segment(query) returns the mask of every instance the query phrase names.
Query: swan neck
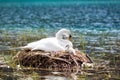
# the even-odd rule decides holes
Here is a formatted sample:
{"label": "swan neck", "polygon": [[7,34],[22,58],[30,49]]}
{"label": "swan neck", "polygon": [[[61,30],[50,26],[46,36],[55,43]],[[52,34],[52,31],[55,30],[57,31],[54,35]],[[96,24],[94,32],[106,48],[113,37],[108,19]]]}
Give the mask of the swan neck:
{"label": "swan neck", "polygon": [[58,39],[62,39],[62,35],[59,31],[57,34],[56,32],[56,38]]}

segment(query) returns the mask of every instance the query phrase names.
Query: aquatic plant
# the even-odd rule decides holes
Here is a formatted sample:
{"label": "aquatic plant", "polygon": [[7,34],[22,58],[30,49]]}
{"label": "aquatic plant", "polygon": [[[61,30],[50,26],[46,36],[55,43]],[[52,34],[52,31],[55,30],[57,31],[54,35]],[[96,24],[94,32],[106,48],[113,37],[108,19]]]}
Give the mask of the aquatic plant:
{"label": "aquatic plant", "polygon": [[84,50],[85,50],[86,44],[86,43],[82,34],[80,34],[79,39],[80,37],[79,42],[80,40],[81,49]]}

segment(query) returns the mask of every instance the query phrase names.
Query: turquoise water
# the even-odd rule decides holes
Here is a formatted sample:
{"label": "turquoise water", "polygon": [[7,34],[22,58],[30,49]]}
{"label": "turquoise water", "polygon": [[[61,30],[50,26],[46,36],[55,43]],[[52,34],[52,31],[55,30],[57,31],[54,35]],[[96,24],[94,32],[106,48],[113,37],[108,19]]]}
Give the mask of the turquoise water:
{"label": "turquoise water", "polygon": [[[67,3],[66,2],[60,3],[46,3],[42,4],[41,2],[39,3],[34,2],[32,3],[0,3],[0,52],[4,54],[9,54],[9,51],[6,51],[13,47],[23,46],[27,44],[29,41],[24,38],[30,37],[34,38],[35,37],[38,41],[38,38],[39,40],[41,35],[50,36],[54,36],[54,35],[59,29],[64,28],[70,29],[72,31],[73,37],[74,48],[78,48],[80,50],[89,54],[93,54],[96,56],[95,58],[101,57],[98,54],[104,53],[113,54],[119,54],[120,52],[120,7],[119,3],[105,3],[103,2],[99,4],[100,3],[84,3],[86,2],[80,3],[73,2]],[[84,80],[88,78],[92,80],[95,79],[102,79],[103,77],[104,76],[100,76],[100,78],[96,78],[100,74],[96,75],[96,74],[91,76],[91,74],[88,75],[87,78],[83,76],[77,75],[72,74],[66,75],[66,73],[52,73],[52,72],[44,74],[37,72],[35,76],[31,73],[29,74],[24,72],[25,75],[21,75],[21,72],[17,72],[19,73],[13,71],[12,74],[8,71],[4,72],[6,73],[2,75],[0,75],[4,80],[5,77],[9,79],[11,78],[15,79],[19,78],[22,79],[24,78],[29,79],[34,77],[37,76],[38,78],[51,80],[52,79],[57,80],[61,79],[65,80],[69,80],[69,79],[73,80],[74,77],[81,77],[81,79],[85,79]],[[117,76],[119,77],[119,73],[117,74],[116,72]],[[96,55],[93,53],[99,53]],[[5,76],[7,75],[8,77]]]}
{"label": "turquoise water", "polygon": [[[120,11],[119,9],[120,5],[116,3],[108,3],[100,4],[96,3],[88,4],[73,3],[69,4],[64,4],[60,3],[54,4],[49,3],[44,5],[39,3],[33,4],[24,4],[14,3],[17,5],[1,6],[0,9],[0,25],[1,39],[4,35],[4,33],[5,31],[9,33],[13,37],[17,37],[14,35],[19,34],[21,34],[25,32],[31,32],[40,33],[39,30],[40,29],[44,29],[44,33],[48,36],[54,36],[53,33],[54,35],[56,31],[62,28],[67,28],[71,30],[74,33],[73,36],[76,37],[80,38],[80,35],[82,35],[82,37],[86,45],[87,52],[91,52],[94,50],[98,51],[97,52],[101,51],[104,52],[117,53],[119,52],[118,48],[119,47],[115,45],[118,43],[119,45],[120,35]],[[79,40],[73,42],[76,44],[78,43],[79,44],[74,46],[78,48],[80,45],[81,44]],[[1,41],[1,45],[3,45],[2,43]]]}

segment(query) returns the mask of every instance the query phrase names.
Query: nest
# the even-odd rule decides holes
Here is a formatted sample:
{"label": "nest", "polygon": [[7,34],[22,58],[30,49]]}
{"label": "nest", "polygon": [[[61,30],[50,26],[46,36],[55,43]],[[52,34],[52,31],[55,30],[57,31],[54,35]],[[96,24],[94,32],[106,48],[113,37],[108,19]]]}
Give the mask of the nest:
{"label": "nest", "polygon": [[76,68],[81,68],[81,66],[83,62],[89,63],[93,62],[92,61],[89,56],[77,50],[76,51],[76,55],[72,54],[73,53],[64,52],[60,52],[54,53],[56,52],[51,52],[47,53],[49,52],[37,51],[27,51],[29,52],[23,51],[19,51],[13,58],[16,64],[18,64],[22,65],[26,67],[30,67],[39,68],[46,69],[65,70],[74,70]]}

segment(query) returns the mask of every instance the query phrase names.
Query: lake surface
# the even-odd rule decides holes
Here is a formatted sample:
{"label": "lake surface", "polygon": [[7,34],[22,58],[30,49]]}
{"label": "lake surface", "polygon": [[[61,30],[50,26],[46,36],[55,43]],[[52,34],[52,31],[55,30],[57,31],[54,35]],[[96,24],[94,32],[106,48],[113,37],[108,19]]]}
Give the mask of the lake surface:
{"label": "lake surface", "polygon": [[[60,3],[62,4],[56,3],[49,3],[45,4],[37,3],[32,4],[25,3],[27,4],[12,3],[10,4],[6,3],[5,5],[1,2],[0,11],[0,46],[1,56],[3,55],[5,56],[12,55],[8,53],[15,53],[18,51],[12,52],[10,50],[11,48],[25,45],[29,42],[33,41],[38,40],[44,37],[53,36],[59,29],[64,28],[70,29],[72,31],[73,37],[74,48],[77,48],[82,51],[89,54],[90,55],[94,55],[94,58],[97,58],[102,55],[109,54],[119,54],[120,52],[120,4],[118,3],[90,3],[69,3],[71,4],[65,3]],[[61,74],[62,73],[58,73],[59,75],[55,75],[51,74],[53,72],[50,72],[50,74],[51,75],[45,74],[46,77],[42,79],[45,80],[58,80],[62,78],[62,80],[67,80],[72,79],[69,77],[64,75],[64,77],[59,74]],[[22,79],[22,77],[18,77],[13,73],[5,72],[5,75],[2,76],[4,77],[7,73],[10,77],[11,76],[15,75],[15,79],[20,78]],[[1,57],[1,63],[5,61]],[[37,75],[43,75],[38,73],[34,73]],[[92,79],[90,80],[94,79],[88,76],[87,78]],[[26,74],[26,76],[31,75],[33,74]],[[82,77],[84,79],[86,80],[86,77]],[[56,79],[51,79],[54,77]],[[78,76],[80,75],[76,75],[74,76]],[[120,77],[119,75],[116,77]]]}

